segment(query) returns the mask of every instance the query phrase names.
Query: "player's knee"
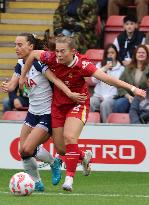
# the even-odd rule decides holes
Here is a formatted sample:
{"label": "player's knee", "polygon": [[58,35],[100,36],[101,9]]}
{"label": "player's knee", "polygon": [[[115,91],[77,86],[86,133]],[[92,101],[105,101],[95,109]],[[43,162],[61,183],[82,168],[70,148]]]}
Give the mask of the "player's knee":
{"label": "player's knee", "polygon": [[27,146],[23,146],[21,150],[19,151],[21,151],[20,154],[22,158],[25,157],[32,157],[34,152],[35,151],[31,149]]}
{"label": "player's knee", "polygon": [[71,144],[75,142],[76,140],[75,136],[72,134],[65,134],[64,132],[64,138],[65,144]]}

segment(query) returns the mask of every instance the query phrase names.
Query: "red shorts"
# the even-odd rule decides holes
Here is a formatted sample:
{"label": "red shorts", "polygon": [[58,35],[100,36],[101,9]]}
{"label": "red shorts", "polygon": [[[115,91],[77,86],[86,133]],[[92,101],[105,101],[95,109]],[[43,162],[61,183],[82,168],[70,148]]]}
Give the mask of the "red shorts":
{"label": "red shorts", "polygon": [[64,105],[59,107],[53,106],[52,107],[52,115],[51,113],[52,119],[52,128],[54,128],[63,127],[65,122],[66,118],[70,117],[74,117],[79,119],[85,124],[87,120],[89,112],[89,108],[90,108],[89,104],[85,105],[77,105],[71,104],[73,105]]}

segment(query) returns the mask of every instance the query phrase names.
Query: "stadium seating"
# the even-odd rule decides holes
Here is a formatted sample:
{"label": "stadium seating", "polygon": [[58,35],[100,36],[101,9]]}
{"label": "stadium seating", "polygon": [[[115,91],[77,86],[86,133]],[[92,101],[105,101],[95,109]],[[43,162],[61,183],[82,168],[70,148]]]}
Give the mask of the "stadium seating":
{"label": "stadium seating", "polygon": [[143,31],[145,33],[149,32],[149,16],[144,16],[140,24],[140,31]]}
{"label": "stadium seating", "polygon": [[118,34],[122,31],[123,31],[123,20],[124,16],[114,15],[115,16],[110,16],[107,20],[105,27],[104,43],[104,49],[109,43],[113,43],[114,40]]}
{"label": "stadium seating", "polygon": [[[102,61],[104,52],[104,49],[88,49],[85,54],[91,61],[91,62],[95,64]],[[88,77],[86,80],[87,83],[89,87],[91,95],[92,95],[94,86],[96,85],[92,82],[91,77]]]}
{"label": "stadium seating", "polygon": [[90,123],[100,123],[100,113],[98,112],[89,112],[89,114],[87,122]]}
{"label": "stadium seating", "polygon": [[2,119],[3,120],[7,120],[20,121],[24,121],[27,113],[27,111],[7,111],[3,114]]}
{"label": "stadium seating", "polygon": [[130,123],[129,114],[127,113],[110,113],[107,119],[107,123],[111,123],[124,124],[129,124]]}
{"label": "stadium seating", "polygon": [[103,58],[103,56],[104,50],[102,49],[88,49],[85,54],[95,65],[97,62],[101,62]]}
{"label": "stadium seating", "polygon": [[124,16],[114,15],[112,16],[111,16],[107,19],[105,31],[123,31],[123,20]]}
{"label": "stadium seating", "polygon": [[[2,119],[3,120],[10,120],[19,121],[23,121],[25,119],[27,112],[28,111],[7,111],[3,114]],[[87,122],[94,123],[99,123],[100,121],[100,116],[99,112],[90,112],[88,118]]]}

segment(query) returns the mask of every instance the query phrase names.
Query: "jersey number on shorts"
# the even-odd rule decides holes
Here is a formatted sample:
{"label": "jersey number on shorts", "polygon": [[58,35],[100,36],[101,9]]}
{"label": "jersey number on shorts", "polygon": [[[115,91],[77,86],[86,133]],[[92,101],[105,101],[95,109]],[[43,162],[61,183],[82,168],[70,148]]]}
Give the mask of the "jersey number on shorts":
{"label": "jersey number on shorts", "polygon": [[79,105],[75,107],[74,106],[73,111],[79,112],[79,110],[81,106],[82,105]]}

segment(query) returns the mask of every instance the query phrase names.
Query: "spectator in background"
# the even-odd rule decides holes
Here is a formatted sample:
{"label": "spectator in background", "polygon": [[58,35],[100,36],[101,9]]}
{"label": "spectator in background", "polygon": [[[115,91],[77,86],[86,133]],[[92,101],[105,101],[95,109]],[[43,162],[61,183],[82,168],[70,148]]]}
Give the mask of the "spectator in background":
{"label": "spectator in background", "polygon": [[135,96],[131,104],[130,110],[129,112],[130,120],[132,124],[149,124],[149,73],[146,73],[147,88],[146,92],[147,94],[145,99],[144,99],[140,97]]}
{"label": "spectator in background", "polygon": [[[107,84],[102,81],[95,79],[97,78],[92,77],[93,84],[94,83],[96,83],[96,87],[95,85],[93,96],[90,99],[90,103],[91,111],[96,112],[94,111],[99,111],[101,116],[101,119],[103,123],[107,123],[106,122],[108,116],[112,111],[112,109],[114,101],[113,96],[117,95],[117,89],[115,86],[111,86]],[[124,68],[118,60],[118,52],[114,44],[109,44],[106,48],[104,52],[103,60],[101,63],[97,63],[96,67],[99,69],[100,69],[106,73],[110,76],[117,78],[119,78],[123,72],[124,70]]]}
{"label": "spectator in background", "polygon": [[24,91],[26,90],[22,91],[18,90],[19,87],[15,87],[17,88],[13,91],[8,93],[8,96],[9,98],[4,99],[2,103],[3,105],[3,112],[9,111],[14,109],[18,110],[22,110],[27,109],[27,108],[29,105],[29,100],[26,92]]}
{"label": "spectator in background", "polygon": [[149,7],[148,8],[149,0],[109,0],[108,3],[108,16],[115,15],[119,15],[120,11],[119,13],[121,7],[126,7],[133,4],[136,5],[137,14],[138,22],[140,23],[143,17],[147,15],[148,15],[148,11]]}
{"label": "spectator in background", "polygon": [[145,42],[145,34],[139,31],[138,32],[137,26],[138,26],[136,17],[134,16],[129,15],[125,17],[124,16],[123,23],[124,31],[122,31],[114,41],[114,45],[116,46],[119,53],[119,58],[121,62],[122,62],[124,66],[127,66],[131,61],[131,60],[133,53],[134,50],[138,45],[146,43]]}
{"label": "spectator in background", "polygon": [[146,35],[145,45],[147,46],[147,47],[149,51],[149,31]]}
{"label": "spectator in background", "polygon": [[108,0],[97,0],[98,5],[99,9],[98,14],[101,18],[102,20],[106,20],[107,18],[107,14]]}
{"label": "spectator in background", "polygon": [[54,34],[57,35],[62,33],[63,34],[67,36],[68,35],[74,35],[76,39],[77,44],[77,48],[79,52],[84,53],[87,49],[91,48],[95,48],[97,45],[97,38],[95,30],[95,27],[97,23],[97,17],[98,7],[97,0],[83,0],[85,1],[77,0],[60,0],[59,5],[55,12],[53,22],[53,26]]}
{"label": "spectator in background", "polygon": [[[144,45],[139,45],[135,51],[132,60],[132,62],[126,67],[124,72],[120,78],[122,80],[128,83],[130,83],[140,88],[145,89],[147,88],[146,77],[146,73],[148,73],[149,71],[149,52],[146,46]],[[114,103],[113,108],[113,112],[116,113],[128,113],[129,111],[130,105],[132,101],[134,96],[132,92],[124,90],[119,88],[118,91],[118,98]]]}

